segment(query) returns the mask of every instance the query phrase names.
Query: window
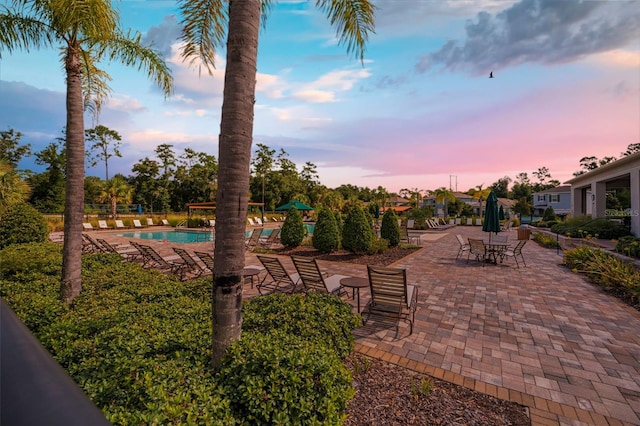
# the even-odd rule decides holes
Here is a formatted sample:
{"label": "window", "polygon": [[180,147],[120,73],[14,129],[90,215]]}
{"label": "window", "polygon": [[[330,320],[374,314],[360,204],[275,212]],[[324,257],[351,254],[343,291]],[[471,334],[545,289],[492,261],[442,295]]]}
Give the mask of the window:
{"label": "window", "polygon": [[560,195],[558,194],[550,194],[550,202],[553,203],[559,203],[560,199]]}
{"label": "window", "polygon": [[545,200],[545,195],[538,195],[537,198],[538,202],[544,202]]}

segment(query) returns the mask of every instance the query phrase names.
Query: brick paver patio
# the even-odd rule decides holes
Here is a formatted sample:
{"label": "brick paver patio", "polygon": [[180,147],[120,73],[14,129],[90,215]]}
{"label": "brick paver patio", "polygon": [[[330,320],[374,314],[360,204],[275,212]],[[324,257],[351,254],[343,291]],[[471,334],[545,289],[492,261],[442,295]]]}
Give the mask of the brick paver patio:
{"label": "brick paver patio", "polygon": [[[562,258],[553,250],[543,248],[531,241],[522,249],[528,266],[517,268],[512,258],[502,264],[481,266],[478,262],[455,259],[458,248],[455,233],[468,237],[486,237],[479,227],[456,227],[435,236],[431,233],[422,236],[423,249],[393,265],[407,269],[408,281],[419,286],[419,300],[414,331],[409,337],[407,324],[372,319],[355,332],[358,351],[504,399],[521,403],[529,407],[533,424],[552,425],[640,425],[640,313],[562,266]],[[366,277],[366,266],[322,261],[322,269],[330,273]],[[211,242],[183,245],[189,250],[211,250]],[[167,243],[154,243],[165,257],[172,253]],[[255,255],[247,253],[246,265],[259,265]],[[248,298],[258,293],[247,284],[244,289]],[[369,300],[366,289],[361,295],[362,307]],[[109,240],[124,242],[122,237],[108,236]],[[511,230],[508,239],[516,240],[516,230]],[[283,263],[293,270],[290,260],[282,257]]]}

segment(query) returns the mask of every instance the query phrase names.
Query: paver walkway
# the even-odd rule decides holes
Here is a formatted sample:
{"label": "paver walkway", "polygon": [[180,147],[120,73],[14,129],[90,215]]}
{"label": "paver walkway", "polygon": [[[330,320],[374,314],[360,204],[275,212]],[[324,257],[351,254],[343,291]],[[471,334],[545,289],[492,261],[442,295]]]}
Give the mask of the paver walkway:
{"label": "paver walkway", "polygon": [[[393,265],[407,269],[408,281],[419,286],[419,300],[414,331],[409,337],[407,325],[374,320],[355,332],[358,351],[489,394],[529,406],[533,424],[566,425],[594,424],[599,425],[640,425],[640,313],[586,281],[561,265],[562,259],[554,250],[542,248],[530,240],[523,249],[528,267],[517,268],[511,258],[502,264],[485,266],[465,259],[455,260],[458,248],[455,233],[468,237],[486,237],[479,227],[455,227],[434,238],[429,234],[422,237],[423,249]],[[322,261],[321,266],[326,272],[366,277],[366,268],[362,265]],[[246,264],[259,264],[254,255],[248,253]],[[258,293],[247,284],[245,288],[248,298]],[[363,306],[369,298],[366,289],[361,295]],[[508,232],[510,240],[516,240],[516,230]],[[289,259],[283,257],[285,265],[293,269]]]}

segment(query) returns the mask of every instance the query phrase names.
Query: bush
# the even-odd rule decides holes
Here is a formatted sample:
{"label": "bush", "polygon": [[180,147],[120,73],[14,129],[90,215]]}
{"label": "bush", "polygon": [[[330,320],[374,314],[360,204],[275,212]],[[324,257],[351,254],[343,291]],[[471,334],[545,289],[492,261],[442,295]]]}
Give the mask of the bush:
{"label": "bush", "polygon": [[243,333],[241,339],[232,344],[222,362],[218,381],[223,387],[230,400],[232,410],[248,424],[267,425],[337,425],[341,424],[347,403],[355,393],[351,385],[351,374],[334,352],[325,346],[308,341],[296,335],[275,331],[269,334],[253,333]]}
{"label": "bush", "polygon": [[393,247],[397,246],[400,242],[401,237],[400,234],[400,228],[398,224],[397,215],[393,209],[389,209],[383,216],[382,221],[380,232],[380,236],[388,241],[389,246]]}
{"label": "bush", "polygon": [[312,239],[312,243],[313,247],[324,253],[328,253],[338,249],[340,245],[340,235],[337,222],[332,211],[326,207],[322,207],[319,209]]}
{"label": "bush", "polygon": [[34,242],[43,242],[47,240],[49,233],[47,222],[44,216],[34,208],[26,203],[19,203],[11,206],[4,212],[0,218],[0,249],[13,244],[18,244]]}
{"label": "bush", "polygon": [[289,210],[281,229],[280,242],[286,247],[296,247],[301,244],[306,234],[306,229],[304,226],[303,219],[298,209],[293,206]]}
{"label": "bush", "polygon": [[540,244],[541,246],[549,248],[555,248],[559,247],[559,244],[554,236],[549,235],[541,232],[534,232],[532,235],[533,240]]}
{"label": "bush", "polygon": [[636,258],[640,258],[640,238],[635,237],[631,235],[629,236],[625,236],[620,238],[616,244],[615,249],[616,252],[623,254],[627,256]]}
{"label": "bush", "polygon": [[543,214],[542,221],[548,222],[550,221],[554,221],[556,220],[556,216],[554,210],[552,206],[548,206],[545,210]]}
{"label": "bush", "polygon": [[306,295],[295,295],[273,294],[253,299],[244,304],[242,331],[266,333],[279,330],[313,342],[319,342],[331,348],[339,357],[344,358],[352,351],[354,339],[351,331],[362,324],[360,318],[353,314],[351,306],[334,295],[310,293]]}
{"label": "bush", "polygon": [[375,236],[373,240],[370,248],[367,254],[373,254],[384,253],[389,247],[389,243],[386,239]]}
{"label": "bush", "polygon": [[581,218],[576,218],[556,224],[551,227],[551,231],[574,238],[581,238],[590,237],[602,239],[617,239],[623,236],[629,235],[629,229],[620,223],[604,219],[598,219],[591,221],[590,217],[583,217]]}
{"label": "bush", "polygon": [[360,205],[354,205],[349,211],[343,227],[342,238],[342,244],[344,248],[358,254],[368,253],[371,247],[374,235],[370,220],[365,213]]}
{"label": "bush", "polygon": [[607,253],[602,250],[589,247],[578,247],[578,248],[566,251],[564,255],[565,264],[575,272],[584,273],[593,281],[606,289],[621,290],[627,293],[637,301],[640,300],[640,271],[631,262],[623,261],[612,255]]}

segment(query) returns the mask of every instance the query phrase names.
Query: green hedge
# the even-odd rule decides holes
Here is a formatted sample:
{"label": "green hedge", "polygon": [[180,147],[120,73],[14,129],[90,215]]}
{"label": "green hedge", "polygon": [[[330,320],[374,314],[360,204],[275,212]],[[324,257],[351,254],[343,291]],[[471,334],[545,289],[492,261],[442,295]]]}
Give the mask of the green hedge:
{"label": "green hedge", "polygon": [[[270,419],[269,424],[338,424],[353,393],[350,375],[341,361],[353,348],[352,330],[361,323],[345,302],[334,296],[324,295],[295,296],[277,295],[256,298],[245,305],[242,337],[223,361],[224,368],[218,372],[210,369],[211,321],[210,278],[179,282],[156,271],[147,271],[134,263],[124,262],[116,255],[83,255],[83,288],[70,309],[58,300],[61,258],[60,247],[54,244],[29,244],[0,250],[1,292],[3,297],[113,424],[196,424],[219,425],[260,424],[250,419]],[[266,403],[263,392],[256,401],[244,390],[230,382],[269,392]],[[251,356],[243,361],[243,354]]]}
{"label": "green hedge", "polygon": [[34,242],[43,242],[47,240],[49,233],[47,222],[44,216],[29,204],[25,203],[18,203],[9,207],[0,217],[0,249],[13,244],[18,244]]}
{"label": "green hedge", "polygon": [[639,258],[640,260],[640,238],[635,237],[630,235],[631,236],[625,236],[620,238],[616,244],[615,251],[630,257]]}
{"label": "green hedge", "polygon": [[596,220],[592,221],[588,218],[576,218],[565,222],[561,222],[551,226],[550,231],[574,238],[581,238],[590,237],[602,239],[616,239],[629,234],[629,229],[622,224],[608,220]]}

